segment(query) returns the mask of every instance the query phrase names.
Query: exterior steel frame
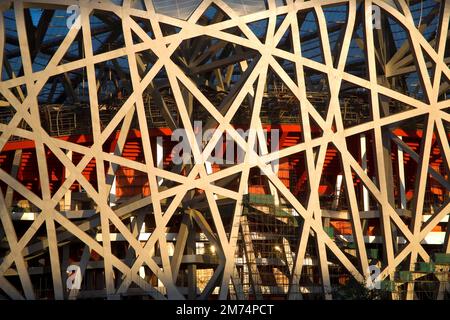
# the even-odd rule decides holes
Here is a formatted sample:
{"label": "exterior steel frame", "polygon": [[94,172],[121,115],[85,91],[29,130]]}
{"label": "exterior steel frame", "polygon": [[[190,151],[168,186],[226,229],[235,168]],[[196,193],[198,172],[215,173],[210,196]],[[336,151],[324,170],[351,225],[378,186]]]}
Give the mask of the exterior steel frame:
{"label": "exterior steel frame", "polygon": [[[151,0],[145,0],[146,10],[132,8],[130,0],[124,0],[122,7],[106,0],[80,2],[85,58],[60,65],[60,61],[79,31],[73,26],[43,71],[33,72],[23,10],[24,6],[70,5],[79,1],[17,0],[14,4],[24,75],[0,83],[0,94],[17,112],[8,124],[0,124],[0,151],[12,135],[35,142],[42,196],[37,196],[16,180],[14,174],[0,169],[0,180],[42,210],[20,239],[16,233],[5,200],[5,195],[0,191],[0,217],[11,251],[0,260],[0,288],[12,299],[35,299],[25,257],[33,252],[29,242],[40,227],[45,225],[49,239],[41,243],[50,253],[55,299],[64,299],[65,288],[58,244],[71,236],[75,236],[103,257],[107,297],[113,298],[127,292],[133,282],[154,299],[185,299],[175,282],[188,236],[189,222],[185,220],[180,230],[173,258],[168,255],[166,228],[185,195],[194,189],[203,189],[214,223],[214,231],[196,209],[187,212],[219,250],[220,262],[203,293],[198,298],[205,298],[218,286],[220,299],[229,298],[230,280],[238,298],[241,284],[234,276],[236,246],[250,169],[256,167],[266,174],[276,193],[284,198],[298,213],[303,224],[293,264],[288,298],[301,298],[299,284],[307,245],[313,231],[319,256],[324,298],[332,299],[327,252],[331,252],[358,281],[364,282],[369,275],[369,267],[360,214],[353,185],[352,171],[361,180],[371,196],[379,203],[385,259],[379,280],[392,278],[397,266],[406,260],[413,267],[418,258],[429,261],[431,257],[420,242],[450,211],[449,201],[424,224],[422,219],[427,178],[430,173],[439,178],[449,191],[449,181],[429,166],[430,152],[434,132],[439,140],[446,167],[450,167],[450,151],[445,122],[450,122],[450,115],[444,110],[450,107],[450,100],[438,101],[441,75],[450,79],[450,69],[443,59],[449,33],[450,1],[444,1],[439,23],[439,36],[435,45],[430,44],[416,26],[406,0],[373,0],[287,1],[287,5],[279,6],[273,1],[268,1],[268,9],[239,17],[223,0],[203,0],[186,21],[155,12]],[[308,180],[310,192],[307,206],[303,206],[273,171],[271,162],[301,152],[305,152],[308,177],[320,176],[328,143],[333,143],[340,154],[357,252],[357,264],[352,263],[324,229],[318,191],[319,179]],[[197,86],[170,57],[182,42],[200,35],[205,35],[256,50],[261,57],[246,69],[246,79],[228,106],[219,111]],[[86,67],[93,128],[93,145],[89,147],[51,137],[41,126],[37,96],[49,77],[82,67]],[[163,66],[165,68],[181,119],[194,154],[195,161],[188,177],[156,167],[149,135],[142,94]],[[372,27],[372,5],[376,5],[400,22],[412,40],[411,52],[428,102],[423,102],[379,84],[377,77],[377,50],[374,45],[377,34]],[[273,69],[300,102],[304,141],[294,146],[262,155],[257,154],[253,147],[261,138],[256,133],[262,126],[259,115],[269,68]],[[105,129],[100,128],[94,64],[124,56],[128,58],[133,91],[119,111]],[[390,139],[418,159],[417,183],[413,213],[413,226],[408,226],[400,217],[388,191],[392,181],[386,163],[385,139]],[[78,181],[97,205],[102,237],[101,244],[86,233],[92,226],[87,223],[75,224],[55,209],[74,181]],[[151,195],[116,208],[111,206],[108,199],[116,166],[126,166],[148,174]],[[121,18],[125,47],[97,55],[93,54],[89,13],[98,9],[112,12]],[[349,128],[344,128],[338,96],[342,80],[370,90],[371,121]],[[215,173],[208,173],[204,162],[225,129],[246,153],[244,162]],[[344,71],[359,3],[364,5],[364,41],[368,62],[368,79],[361,78]],[[297,11],[313,9],[317,17],[324,57],[324,64],[302,57]],[[326,119],[322,118],[306,97],[304,66],[328,74],[331,98]],[[219,125],[213,138],[203,150],[198,149],[184,90],[196,98]],[[334,63],[322,6],[347,2],[349,12],[338,60]],[[373,131],[378,182],[374,182],[348,150],[346,137]],[[388,131],[395,124],[422,115],[428,120],[423,130],[423,146],[417,155]],[[157,227],[144,244],[137,239],[137,233],[123,223],[122,218],[151,203]],[[145,162],[141,163],[126,159],[120,155],[135,113],[141,129]],[[50,193],[45,147],[49,149],[65,167],[70,175],[55,194]],[[248,93],[252,96],[253,109],[248,140],[242,138],[230,123]],[[114,226],[136,253],[129,266],[111,253],[110,225]],[[230,233],[226,232],[214,195],[220,195],[237,201]],[[380,94],[410,105],[410,110],[384,117],[380,115]],[[231,19],[205,26],[196,23],[212,3],[228,14]],[[140,62],[135,53],[151,49],[158,59],[142,79],[139,74]],[[167,291],[162,292],[140,277],[138,271],[145,263],[163,284]],[[91,159],[95,159],[99,188],[93,187],[81,172]],[[265,18],[269,20],[265,41],[261,41],[247,24]],[[119,125],[121,129],[116,151],[112,154],[103,151],[102,146]],[[238,192],[230,191],[216,181],[238,174],[240,178]],[[277,48],[280,39],[291,27],[294,53]],[[19,274],[22,290],[13,286],[3,274],[14,264]],[[275,58],[282,58],[295,64],[297,78],[292,80]],[[396,252],[392,226],[404,235],[408,243],[400,252]],[[153,40],[130,16],[148,19],[154,32]],[[5,38],[3,16],[0,14],[0,62],[3,58]],[[162,35],[160,23],[181,28],[176,34]],[[401,72],[401,52],[396,63],[390,62],[386,67],[389,73]],[[324,131],[322,137],[312,138],[310,118]],[[122,284],[117,288],[113,281],[113,268],[124,274]],[[82,160],[75,166],[67,151],[83,154]],[[158,179],[178,182],[176,186],[160,189]],[[26,94],[21,100],[11,91],[21,86],[26,86]],[[425,52],[435,66],[434,76],[428,74]],[[245,37],[239,37],[223,30],[236,26]],[[161,267],[153,259],[156,243],[160,249]],[[17,128],[22,118],[30,125],[31,131]],[[277,31],[275,27],[277,15],[287,14]],[[443,252],[450,253],[448,227]],[[164,212],[160,203],[173,197],[170,204]],[[62,226],[67,232],[57,233],[55,224]],[[105,174],[104,162],[114,163]],[[133,43],[133,33],[143,41]],[[170,121],[173,130],[176,123]]]}

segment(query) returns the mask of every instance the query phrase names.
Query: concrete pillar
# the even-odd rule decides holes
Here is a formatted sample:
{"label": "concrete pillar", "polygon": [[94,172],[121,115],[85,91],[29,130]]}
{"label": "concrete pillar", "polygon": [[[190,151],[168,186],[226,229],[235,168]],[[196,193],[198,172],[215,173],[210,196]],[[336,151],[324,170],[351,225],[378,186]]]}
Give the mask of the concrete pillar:
{"label": "concrete pillar", "polygon": [[[71,199],[71,195],[72,191],[69,189],[68,189],[65,194],[64,199],[64,211],[71,210],[72,208],[71,204],[72,200]],[[73,153],[72,151],[68,151],[66,155],[70,160],[71,162],[72,160]],[[67,178],[70,174],[70,173],[67,167],[65,167],[65,178]]]}
{"label": "concrete pillar", "polygon": [[[360,140],[361,160],[362,168],[367,175],[367,148],[366,135],[361,133]],[[363,194],[363,211],[368,211],[370,210],[369,193],[366,187],[363,184],[362,188]]]}
{"label": "concrete pillar", "polygon": [[[163,138],[161,137],[157,137],[156,140],[156,153],[157,167],[161,169],[163,169],[164,152],[163,145]],[[161,177],[157,177],[157,180],[158,186],[161,186],[163,182],[163,180]]]}
{"label": "concrete pillar", "polygon": [[[111,167],[110,170],[111,174],[114,173],[114,177],[112,182],[109,197],[109,201],[110,207],[114,207],[116,205],[115,201],[116,203],[116,180],[117,176],[116,176],[117,170],[111,170]],[[115,155],[114,151],[113,153],[112,151],[111,155]],[[111,166],[115,166],[111,163],[110,164]],[[118,167],[117,168],[118,170]]]}
{"label": "concrete pillar", "polygon": [[337,175],[336,184],[336,196],[333,202],[332,207],[333,210],[336,210],[338,206],[339,202],[343,177],[342,175]]}
{"label": "concrete pillar", "polygon": [[[401,147],[402,146],[398,146],[398,165],[399,177],[400,197],[401,198],[400,207],[402,209],[406,209],[406,200],[405,179],[404,162],[403,151]],[[402,139],[402,136],[398,136],[399,139]]]}
{"label": "concrete pillar", "polygon": [[143,266],[142,265],[139,269],[139,276],[143,279],[145,279],[146,274],[145,271],[145,267]]}
{"label": "concrete pillar", "polygon": [[[279,150],[280,146],[280,142],[279,131],[278,129],[272,129],[270,132],[271,136],[270,143],[270,152],[274,152]],[[274,206],[280,206],[280,201],[277,188],[269,180],[270,191],[274,198]],[[272,169],[275,174],[279,177],[280,162],[279,158],[271,163]],[[287,159],[283,159],[282,161],[283,172],[286,168],[289,173],[289,162]],[[267,131],[264,131],[265,136],[264,145],[265,149],[267,138]],[[264,150],[265,155],[267,152],[267,150]]]}
{"label": "concrete pillar", "polygon": [[116,175],[113,180],[113,182],[111,188],[110,196],[109,196],[110,201],[110,205],[111,207],[115,206],[116,196]]}
{"label": "concrete pillar", "polygon": [[[368,170],[367,165],[367,145],[366,136],[364,133],[360,135],[360,148],[361,162],[362,168],[366,174]],[[370,210],[370,202],[368,189],[362,184],[362,195],[363,207],[363,211],[367,211],[366,212]],[[368,228],[368,221],[367,219],[363,219],[362,224],[362,229],[364,233],[366,233]]]}

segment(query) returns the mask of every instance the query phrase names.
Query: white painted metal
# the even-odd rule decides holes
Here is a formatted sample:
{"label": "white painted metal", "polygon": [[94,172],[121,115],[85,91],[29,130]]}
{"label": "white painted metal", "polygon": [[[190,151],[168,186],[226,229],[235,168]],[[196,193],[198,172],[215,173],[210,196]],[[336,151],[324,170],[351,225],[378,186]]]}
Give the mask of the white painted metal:
{"label": "white painted metal", "polygon": [[[48,238],[37,244],[49,249],[55,299],[64,297],[58,246],[71,235],[103,257],[107,298],[114,298],[127,292],[133,282],[154,298],[184,299],[184,291],[176,286],[177,274],[171,242],[177,237],[167,233],[171,220],[179,211],[186,194],[196,189],[203,190],[215,231],[204,225],[202,230],[218,249],[219,264],[208,286],[213,293],[217,286],[220,300],[227,298],[231,281],[238,296],[241,291],[234,273],[236,266],[235,256],[243,208],[243,195],[247,194],[250,169],[257,167],[267,177],[273,194],[282,197],[303,224],[292,268],[289,297],[297,297],[308,290],[300,281],[301,269],[309,263],[305,253],[309,238],[314,234],[325,298],[330,298],[327,250],[331,252],[347,271],[358,281],[364,282],[368,260],[364,243],[382,243],[386,256],[380,278],[392,277],[397,267],[408,258],[412,268],[419,257],[428,262],[430,257],[423,245],[447,245],[449,230],[440,233],[431,231],[442,221],[448,221],[449,202],[430,216],[424,210],[426,185],[430,173],[448,189],[448,178],[444,178],[429,165],[434,133],[438,137],[447,166],[450,159],[448,136],[444,123],[450,121],[448,100],[438,101],[442,75],[450,80],[450,69],[444,60],[450,10],[450,2],[443,3],[437,40],[431,44],[417,27],[406,1],[370,0],[366,1],[336,0],[286,1],[285,6],[268,0],[268,9],[242,15],[222,0],[202,0],[183,21],[156,11],[151,0],[144,0],[145,7],[137,8],[128,0],[121,7],[109,1],[81,2],[81,33],[83,37],[84,59],[69,62],[61,60],[76,38],[79,30],[72,26],[43,71],[35,72],[33,68],[24,15],[24,5],[52,5],[52,1],[35,0],[19,1],[13,3],[24,75],[0,82],[1,99],[15,108],[16,113],[8,124],[0,124],[0,151],[12,135],[34,141],[38,163],[37,172],[42,194],[37,196],[2,168],[0,180],[42,211],[38,214],[23,214],[32,223],[19,240],[16,236],[7,206],[0,207],[3,228],[11,249],[0,263],[0,287],[9,297],[33,299],[33,292],[24,256],[33,253],[32,239],[41,226],[45,226]],[[244,59],[238,62],[246,76],[226,107],[219,111],[192,79],[171,58],[182,42],[200,34],[258,52],[261,57],[249,63]],[[37,97],[49,79],[84,67],[90,101],[93,143],[90,147],[51,137],[41,124]],[[186,130],[195,162],[187,175],[163,170],[163,145],[157,141],[155,163],[148,127],[143,94],[163,67],[181,119],[179,123]],[[423,131],[423,146],[417,154],[409,153],[418,162],[417,181],[411,211],[413,222],[410,228],[401,218],[387,191],[393,182],[386,161],[383,140],[386,129],[419,116],[426,116],[426,125]],[[275,72],[299,102],[304,136],[302,142],[284,149],[256,154],[254,147],[263,141],[256,132],[261,126],[260,113],[269,70]],[[404,27],[412,42],[397,52],[386,68],[386,74],[399,73],[409,51],[417,73],[428,101],[424,102],[380,84],[378,74],[379,54],[372,25],[372,4],[376,4]],[[343,185],[348,199],[348,217],[352,222],[354,233],[351,238],[357,245],[356,266],[324,230],[318,188],[328,143],[334,143],[341,160],[342,174],[337,176],[335,210]],[[132,92],[113,119],[102,129],[100,121],[95,64],[126,56],[129,64]],[[143,171],[148,178],[151,195],[115,207],[115,180],[108,182],[106,172],[115,174],[116,169],[104,170],[107,162]],[[124,47],[97,54],[93,50],[90,17],[94,9],[116,14],[122,21]],[[311,192],[305,207],[274,172],[273,162],[304,151]],[[344,128],[339,101],[342,80],[370,90],[371,121]],[[93,239],[87,232],[92,221],[76,224],[54,208],[62,201],[67,208],[71,203],[69,189],[76,180],[93,202],[98,212],[96,226],[102,229]],[[318,37],[325,60],[321,63],[302,56],[297,12],[314,9],[320,31]],[[344,71],[357,17],[356,10],[360,2],[365,23],[362,41],[366,48],[368,80]],[[123,121],[118,149],[122,149],[134,115],[140,128],[144,157],[144,162],[133,161],[121,156],[121,150],[111,154],[103,150],[103,145]],[[226,130],[244,152],[244,162],[214,173],[210,164],[204,163]],[[330,100],[325,120],[307,99],[303,74],[305,66],[328,76]],[[347,2],[349,14],[339,56],[334,62],[323,6]],[[372,238],[363,236],[356,194],[353,185],[353,171],[364,184],[364,213],[369,211],[369,194],[379,205],[378,216],[382,223],[382,236]],[[193,98],[204,108],[210,118],[218,123],[215,135],[202,150],[196,142],[189,109]],[[348,150],[346,138],[372,131],[376,179],[368,178],[366,161],[358,162]],[[155,226],[151,233],[133,233],[122,220],[151,205]],[[66,179],[56,192],[50,192],[46,150],[50,150],[66,169]],[[243,139],[230,123],[245,99],[250,99],[251,113],[249,139]],[[412,106],[410,110],[383,117],[380,113],[380,94]],[[230,230],[226,231],[218,203],[220,196],[237,200]],[[212,3],[228,14],[228,20],[203,26],[199,20]],[[111,242],[124,239],[135,254],[129,265],[112,254]],[[150,50],[158,59],[141,78],[137,53]],[[18,270],[25,297],[4,276],[14,262]],[[249,28],[248,23],[268,18],[266,36],[262,40]],[[83,170],[93,158],[96,162],[97,188],[83,176]],[[239,174],[238,192],[219,187],[216,181]],[[294,53],[276,47],[287,30],[291,30]],[[279,58],[294,63],[297,79],[292,79],[279,63]],[[4,16],[0,15],[0,62],[5,48]],[[136,22],[135,16],[150,22],[154,34],[153,38]],[[144,279],[143,265],[159,279],[156,287]],[[167,37],[161,30],[162,23],[178,27],[180,31]],[[310,118],[323,130],[323,136],[312,138]],[[400,179],[405,184],[402,156],[406,149],[398,151]],[[122,272],[123,282],[116,288],[113,269]],[[75,166],[70,157],[73,152],[81,154],[82,160]],[[435,67],[434,77],[429,75],[426,64],[429,59]],[[393,240],[392,223],[404,236]],[[30,131],[17,127],[22,119],[31,127]],[[243,33],[242,37],[225,31],[235,27]],[[26,96],[14,94],[22,86],[27,86]],[[401,209],[406,209],[406,198],[401,191]],[[367,151],[365,137],[361,136],[361,151]],[[276,29],[276,18],[286,14],[282,23]],[[405,245],[399,253],[393,249],[397,242]],[[165,181],[176,181],[178,185],[164,188]],[[58,6],[67,5],[72,1],[54,1]],[[274,289],[260,286],[261,293]],[[109,232],[112,225],[117,231]]]}

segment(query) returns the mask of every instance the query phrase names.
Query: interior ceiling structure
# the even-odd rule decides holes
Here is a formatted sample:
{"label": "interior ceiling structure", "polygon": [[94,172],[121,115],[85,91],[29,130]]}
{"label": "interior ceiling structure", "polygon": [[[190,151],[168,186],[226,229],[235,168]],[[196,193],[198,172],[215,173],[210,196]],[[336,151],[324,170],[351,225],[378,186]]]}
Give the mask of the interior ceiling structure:
{"label": "interior ceiling structure", "polygon": [[[320,265],[320,282],[326,298],[332,298],[328,262],[332,256],[355,279],[363,282],[369,275],[369,263],[353,179],[360,180],[379,207],[384,255],[379,279],[390,279],[400,264],[430,260],[430,252],[424,249],[422,240],[450,211],[449,197],[423,223],[425,188],[430,174],[449,191],[449,178],[430,167],[431,146],[437,139],[445,168],[450,164],[448,128],[450,106],[449,1],[366,0],[252,1],[225,0],[157,1],[110,0],[84,1],[19,0],[0,3],[0,106],[11,111],[11,116],[0,123],[0,151],[14,138],[34,143],[38,165],[35,174],[39,181],[40,194],[29,189],[4,168],[0,168],[0,182],[37,207],[36,219],[24,230],[15,230],[5,199],[5,188],[0,191],[0,217],[9,248],[0,259],[0,288],[6,296],[15,299],[34,299],[35,295],[27,263],[45,249],[49,252],[54,298],[63,299],[65,285],[60,271],[64,263],[59,247],[76,238],[103,258],[107,297],[119,296],[136,287],[155,299],[181,299],[185,297],[176,284],[181,260],[176,258],[177,248],[183,253],[182,239],[175,243],[175,255],[168,255],[167,233],[176,217],[195,217],[210,241],[215,244],[219,260],[209,281],[198,297],[207,298],[217,287],[220,300],[230,297],[230,289],[238,299],[242,288],[236,273],[235,259],[244,204],[251,169],[258,168],[265,175],[273,193],[297,214],[295,218],[300,226],[297,243],[290,244],[294,251],[287,298],[301,298],[300,281],[307,245],[313,238]],[[349,257],[324,229],[318,188],[328,145],[333,145],[339,154],[356,251],[355,258]],[[386,145],[397,144],[406,148],[391,131],[408,126],[420,128],[422,145],[417,154],[417,183],[411,210],[414,222],[406,224],[396,211],[398,202],[389,191],[393,173],[388,170]],[[287,94],[285,116],[302,125],[302,139],[297,143],[281,150],[267,152],[268,141],[256,133],[262,126],[262,113],[270,111],[269,98]],[[193,164],[160,169],[156,164],[154,146],[149,133],[151,127],[185,128],[193,154]],[[92,135],[92,143],[88,146],[58,136],[46,126],[44,113],[47,107],[85,111],[86,121],[76,130]],[[117,167],[131,168],[146,174],[151,195],[134,198],[112,207],[109,196]],[[308,191],[303,202],[273,172],[272,163],[297,154],[306,159]],[[219,138],[226,131],[245,152],[245,162],[220,167],[215,173],[208,172],[203,160],[209,157]],[[95,203],[96,214],[89,218],[70,220],[56,208],[76,181]],[[363,133],[373,136],[373,150],[376,172],[370,176],[346,144],[349,138]],[[147,240],[141,243],[125,220],[141,211],[153,217],[155,227]],[[129,160],[121,153],[131,129],[140,130],[143,148],[143,161]],[[56,191],[50,189],[48,156],[49,152],[70,172]],[[345,119],[342,104],[346,97],[358,97],[367,110],[357,122]],[[111,253],[110,230],[123,237],[134,254],[127,262]],[[203,129],[215,128],[216,136],[201,150],[194,137],[194,120],[203,120]],[[67,6],[80,5],[80,30],[75,24],[67,28]],[[166,290],[157,288],[138,274],[142,265],[147,265]],[[81,172],[90,163],[95,163],[96,183],[88,180]],[[104,144],[118,130],[118,141],[114,153],[104,149]],[[220,202],[226,199],[234,204],[231,216],[224,219]],[[238,123],[247,123],[251,131],[248,137],[241,137],[233,126]],[[372,4],[380,8],[380,29],[373,29]],[[162,114],[160,124],[148,117],[148,108],[158,108]],[[393,228],[405,237],[407,243],[399,249],[393,237]],[[6,278],[6,270],[17,270],[20,280],[13,283]],[[449,228],[440,252],[450,253]],[[326,96],[317,106],[310,92],[320,92]],[[46,237],[36,239],[36,231],[45,227]],[[68,153],[83,155],[78,163],[73,162]],[[254,151],[255,144],[267,150],[261,154]],[[110,118],[101,124],[102,114],[110,112]],[[227,186],[231,180],[238,183],[236,190]],[[113,274],[119,272],[121,279],[119,286]],[[94,230],[101,235],[102,241],[92,235]],[[313,134],[313,126],[321,133]]]}

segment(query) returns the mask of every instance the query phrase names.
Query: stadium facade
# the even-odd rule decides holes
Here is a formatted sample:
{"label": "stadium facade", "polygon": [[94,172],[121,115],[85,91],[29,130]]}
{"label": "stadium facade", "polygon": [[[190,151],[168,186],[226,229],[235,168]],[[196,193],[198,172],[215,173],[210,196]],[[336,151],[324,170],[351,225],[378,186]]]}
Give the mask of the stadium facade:
{"label": "stadium facade", "polygon": [[449,299],[450,131],[450,1],[430,0],[265,0],[95,0],[17,0],[0,2],[0,299],[347,299],[367,297],[385,299]]}

